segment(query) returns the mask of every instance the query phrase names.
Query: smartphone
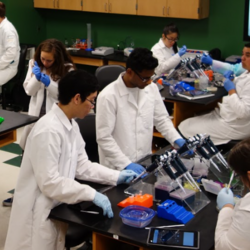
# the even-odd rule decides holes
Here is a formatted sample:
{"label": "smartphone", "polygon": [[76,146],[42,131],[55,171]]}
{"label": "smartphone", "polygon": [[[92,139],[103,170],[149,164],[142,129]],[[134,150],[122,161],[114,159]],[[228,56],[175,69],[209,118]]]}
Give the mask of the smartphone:
{"label": "smartphone", "polygon": [[174,247],[180,249],[199,249],[200,237],[200,233],[197,231],[187,231],[175,229],[163,229],[151,228],[149,231],[147,242],[148,244],[158,246],[163,246]]}

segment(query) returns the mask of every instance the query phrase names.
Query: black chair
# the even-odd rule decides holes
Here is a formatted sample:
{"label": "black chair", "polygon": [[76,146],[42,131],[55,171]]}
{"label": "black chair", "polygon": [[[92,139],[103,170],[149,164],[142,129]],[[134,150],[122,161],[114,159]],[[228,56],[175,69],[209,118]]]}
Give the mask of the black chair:
{"label": "black chair", "polygon": [[125,67],[124,67],[120,65],[103,65],[105,66],[98,67],[96,71],[95,72],[95,76],[97,77],[100,87],[99,91],[100,91],[104,88],[109,84],[118,78],[119,75],[126,70]]}
{"label": "black chair", "polygon": [[65,239],[65,246],[66,250],[70,250],[71,247],[74,247],[79,245],[85,242],[84,246],[79,249],[92,249],[92,245],[90,242],[92,232],[83,226],[82,225],[74,224],[69,224]]}
{"label": "black chair", "polygon": [[21,43],[20,47],[21,47],[17,74],[10,80],[2,86],[2,108],[17,111],[19,111],[24,109],[25,102],[22,97],[26,100],[26,105],[27,107],[29,102],[29,98],[26,94],[23,88],[23,82],[25,78],[26,72],[26,59],[27,49],[28,49],[27,45],[22,45]]}
{"label": "black chair", "polygon": [[96,117],[94,113],[90,113],[83,119],[76,119],[77,124],[78,123],[80,130],[82,136],[86,144],[86,145],[85,149],[90,161],[99,163],[98,146],[97,142],[96,141],[96,134],[95,117]]}
{"label": "black chair", "polygon": [[230,151],[237,143],[241,142],[241,140],[232,140],[228,142],[228,143],[215,146],[221,151],[223,152],[221,153],[225,153]]}

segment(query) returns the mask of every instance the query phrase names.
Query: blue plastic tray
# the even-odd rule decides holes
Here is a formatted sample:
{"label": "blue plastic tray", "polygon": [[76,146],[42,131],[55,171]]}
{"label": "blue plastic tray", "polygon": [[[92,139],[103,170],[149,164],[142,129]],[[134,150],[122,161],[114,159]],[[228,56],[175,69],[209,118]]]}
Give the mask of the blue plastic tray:
{"label": "blue plastic tray", "polygon": [[121,210],[119,215],[122,219],[123,223],[130,226],[135,227],[141,228],[147,226],[152,220],[156,213],[155,211],[149,208],[141,206],[133,205],[131,205]]}

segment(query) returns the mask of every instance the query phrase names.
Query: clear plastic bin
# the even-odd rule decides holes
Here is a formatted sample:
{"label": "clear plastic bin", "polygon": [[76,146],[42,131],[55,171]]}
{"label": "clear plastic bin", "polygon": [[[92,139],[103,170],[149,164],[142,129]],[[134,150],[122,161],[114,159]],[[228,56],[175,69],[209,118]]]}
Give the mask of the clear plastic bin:
{"label": "clear plastic bin", "polygon": [[140,228],[142,228],[148,225],[152,220],[156,213],[155,211],[149,208],[141,206],[133,205],[131,205],[121,210],[119,215],[122,219],[123,223],[130,226]]}

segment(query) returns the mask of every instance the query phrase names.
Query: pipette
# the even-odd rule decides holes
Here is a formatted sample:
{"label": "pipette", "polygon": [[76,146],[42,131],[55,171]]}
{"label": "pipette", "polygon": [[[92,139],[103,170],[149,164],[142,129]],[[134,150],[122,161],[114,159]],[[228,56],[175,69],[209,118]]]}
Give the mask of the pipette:
{"label": "pipette", "polygon": [[145,174],[149,172],[151,172],[158,168],[160,165],[161,167],[161,162],[157,159],[155,159],[155,160],[152,164],[145,168],[145,171],[144,171],[140,174],[134,179],[131,181],[134,182],[140,178]]}
{"label": "pipette", "polygon": [[[177,152],[178,151],[174,150],[170,153],[172,153],[172,158],[175,162],[175,163],[174,167],[178,169],[177,170],[182,172],[184,177],[185,177],[187,181],[191,184],[192,187],[197,188],[200,192],[201,190],[194,179],[193,178],[181,160],[177,154]],[[172,162],[171,160],[171,163],[173,166]]]}
{"label": "pipette", "polygon": [[235,172],[233,171],[230,178],[229,182],[227,186],[228,191],[231,185],[231,183],[234,177]]}

